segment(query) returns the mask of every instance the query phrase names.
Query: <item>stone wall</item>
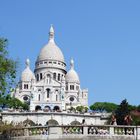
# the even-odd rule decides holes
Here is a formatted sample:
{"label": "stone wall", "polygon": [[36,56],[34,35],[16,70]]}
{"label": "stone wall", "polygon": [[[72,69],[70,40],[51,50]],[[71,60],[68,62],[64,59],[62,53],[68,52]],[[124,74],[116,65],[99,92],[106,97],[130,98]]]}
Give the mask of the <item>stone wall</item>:
{"label": "stone wall", "polygon": [[11,122],[18,123],[22,122],[28,119],[33,121],[35,124],[39,124],[46,125],[46,122],[52,119],[57,121],[59,125],[69,125],[74,121],[79,121],[77,122],[82,123],[82,120],[85,119],[86,124],[89,125],[93,124],[98,125],[102,125],[107,121],[107,117],[104,117],[104,119],[101,118],[103,118],[102,114],[96,114],[92,115],[88,114],[76,114],[72,113],[54,112],[5,112],[1,113],[2,117],[2,121],[5,122],[5,121],[9,123]]}

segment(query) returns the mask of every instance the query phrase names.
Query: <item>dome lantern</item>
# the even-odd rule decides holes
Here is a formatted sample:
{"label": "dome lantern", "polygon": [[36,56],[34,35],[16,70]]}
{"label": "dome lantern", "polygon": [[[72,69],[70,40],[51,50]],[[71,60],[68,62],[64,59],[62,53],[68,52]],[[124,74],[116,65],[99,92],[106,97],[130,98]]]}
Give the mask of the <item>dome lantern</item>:
{"label": "dome lantern", "polygon": [[52,23],[50,28],[49,35],[49,41],[54,42],[54,29],[52,25]]}

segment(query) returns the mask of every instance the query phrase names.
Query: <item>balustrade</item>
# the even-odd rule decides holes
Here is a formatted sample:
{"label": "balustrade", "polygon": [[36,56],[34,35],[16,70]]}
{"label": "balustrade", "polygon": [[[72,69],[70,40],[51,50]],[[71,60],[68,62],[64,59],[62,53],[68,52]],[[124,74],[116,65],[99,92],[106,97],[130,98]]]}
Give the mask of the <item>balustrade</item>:
{"label": "balustrade", "polygon": [[117,135],[134,135],[134,127],[127,126],[129,127],[123,126],[124,127],[119,126],[118,127],[114,127],[114,134]]}
{"label": "balustrade", "polygon": [[104,126],[98,125],[66,125],[62,125],[60,126],[37,126],[29,127],[17,128],[9,130],[8,131],[7,133],[11,136],[10,137],[26,136],[45,135],[62,135],[60,136],[67,135],[80,135],[87,136],[85,135],[96,136],[103,136],[101,135],[108,136],[123,136],[136,137],[140,138],[140,127],[132,126],[124,126],[102,125]]}
{"label": "balustrade", "polygon": [[88,129],[88,134],[97,135],[109,135],[110,131],[109,133],[109,127],[107,126],[89,126]]}
{"label": "balustrade", "polygon": [[62,131],[62,134],[83,134],[83,127],[81,126],[63,126],[62,129],[63,133]]}

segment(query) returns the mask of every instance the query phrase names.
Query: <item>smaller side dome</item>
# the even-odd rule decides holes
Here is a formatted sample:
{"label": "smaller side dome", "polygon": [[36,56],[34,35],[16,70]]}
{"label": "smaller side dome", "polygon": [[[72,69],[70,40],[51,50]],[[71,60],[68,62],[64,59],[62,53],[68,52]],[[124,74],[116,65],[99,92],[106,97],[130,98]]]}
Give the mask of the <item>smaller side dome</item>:
{"label": "smaller side dome", "polygon": [[66,77],[66,82],[70,82],[77,83],[79,84],[80,82],[79,77],[77,73],[74,69],[74,61],[72,58],[70,62],[71,69],[67,72]]}
{"label": "smaller side dome", "polygon": [[21,81],[28,81],[35,80],[35,77],[33,73],[30,69],[30,61],[28,58],[25,63],[26,64],[26,68],[24,70],[21,75]]}

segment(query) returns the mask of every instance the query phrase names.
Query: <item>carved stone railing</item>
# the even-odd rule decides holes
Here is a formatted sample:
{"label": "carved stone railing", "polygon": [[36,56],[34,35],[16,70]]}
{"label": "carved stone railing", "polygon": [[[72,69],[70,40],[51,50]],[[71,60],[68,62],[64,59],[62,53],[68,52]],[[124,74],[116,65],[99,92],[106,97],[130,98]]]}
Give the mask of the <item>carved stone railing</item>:
{"label": "carved stone railing", "polygon": [[62,134],[83,134],[83,126],[63,126],[62,129]]}
{"label": "carved stone railing", "polygon": [[71,125],[62,125],[60,126],[37,126],[29,127],[15,128],[10,130],[9,132],[9,136],[11,137],[28,136],[46,135],[51,137],[52,136],[56,137],[57,136],[65,137],[66,136],[107,136],[120,137],[122,136],[127,137],[125,136],[135,139],[139,140],[140,138],[140,126],[121,126],[115,125],[117,126],[111,125],[102,125],[104,126],[98,125],[75,125],[77,126]]}
{"label": "carved stone railing", "polygon": [[99,136],[114,137],[120,137],[122,139],[127,137],[131,139],[136,139],[136,140],[140,139],[140,126],[125,126],[103,125],[77,125],[75,126],[63,125],[61,126],[49,126],[48,129],[48,135],[52,137],[61,136],[61,138],[63,137],[70,136],[68,137],[75,136],[94,136],[92,137],[96,136],[101,137]]}
{"label": "carved stone railing", "polygon": [[95,135],[109,135],[110,133],[109,128],[111,127],[107,126],[88,126],[88,134]]}
{"label": "carved stone railing", "polygon": [[43,135],[48,135],[48,127],[44,126],[34,126],[30,127],[14,127],[10,129],[6,130],[2,132],[0,132],[2,134],[0,135],[7,138],[8,136],[8,138],[11,137],[28,136]]}
{"label": "carved stone railing", "polygon": [[125,126],[116,126],[118,127],[114,127],[114,134],[117,135],[134,135],[136,128],[137,127]]}

